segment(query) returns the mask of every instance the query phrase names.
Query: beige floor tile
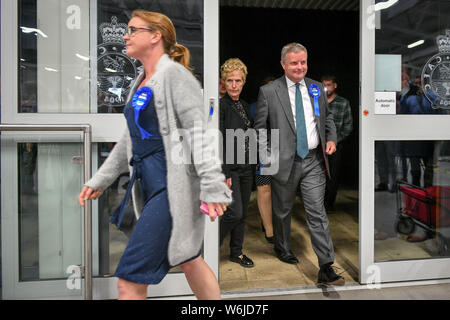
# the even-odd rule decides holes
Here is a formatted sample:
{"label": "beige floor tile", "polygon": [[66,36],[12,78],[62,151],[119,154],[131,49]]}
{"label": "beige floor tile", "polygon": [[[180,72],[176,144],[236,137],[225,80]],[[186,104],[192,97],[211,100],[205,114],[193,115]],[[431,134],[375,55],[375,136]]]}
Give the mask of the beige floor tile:
{"label": "beige floor tile", "polygon": [[223,261],[222,259],[220,262],[219,274],[219,278],[220,280],[229,281],[247,281],[247,276],[244,268],[238,264],[227,260]]}
{"label": "beige floor tile", "polygon": [[248,281],[230,280],[221,280],[220,283],[220,288],[222,292],[232,291],[247,290],[249,289],[249,283]]}
{"label": "beige floor tile", "polygon": [[248,283],[249,289],[259,289],[272,288],[277,289],[291,287],[304,286],[305,280],[300,274],[297,277],[289,279],[267,280],[249,281]]}
{"label": "beige floor tile", "polygon": [[249,281],[262,280],[285,280],[294,279],[299,277],[299,271],[296,266],[281,262],[277,259],[279,261],[272,261],[268,263],[259,263],[255,262],[255,267],[246,269],[247,278]]}
{"label": "beige floor tile", "polygon": [[[316,254],[312,248],[309,230],[306,223],[304,209],[301,201],[298,197],[294,206],[291,224],[291,247],[293,252],[298,258],[300,262],[296,265],[292,265],[282,262],[276,258],[272,245],[267,243],[261,228],[261,221],[256,200],[255,194],[253,192],[247,217],[245,237],[243,247],[243,252],[256,263],[254,268],[244,268],[234,263],[228,261],[229,251],[228,245],[229,241],[228,237],[224,240],[224,244],[220,250],[220,261],[219,270],[221,291],[228,291],[254,289],[285,288],[291,287],[316,285],[319,268]],[[340,208],[349,208],[353,210],[356,208],[356,212],[347,212],[338,209],[335,213],[329,215],[330,227],[335,248],[335,266],[338,267],[337,272],[346,278],[347,283],[358,281],[358,247],[357,192],[351,190],[338,197]]]}
{"label": "beige floor tile", "polygon": [[433,254],[430,249],[431,245],[434,240],[430,239],[426,241],[417,243],[413,243],[407,242],[405,236],[400,236],[393,238],[389,238],[385,240],[375,241],[375,260],[393,260],[408,259],[425,258],[429,258],[433,256]]}
{"label": "beige floor tile", "polygon": [[[332,288],[327,288],[327,289],[317,293],[309,293],[286,295],[258,297],[258,300],[331,300],[404,300],[450,300],[450,284],[442,284],[438,285],[411,286],[388,288],[373,290],[368,289],[339,291]],[[242,300],[250,300],[254,299],[252,296],[248,298],[238,298]]]}

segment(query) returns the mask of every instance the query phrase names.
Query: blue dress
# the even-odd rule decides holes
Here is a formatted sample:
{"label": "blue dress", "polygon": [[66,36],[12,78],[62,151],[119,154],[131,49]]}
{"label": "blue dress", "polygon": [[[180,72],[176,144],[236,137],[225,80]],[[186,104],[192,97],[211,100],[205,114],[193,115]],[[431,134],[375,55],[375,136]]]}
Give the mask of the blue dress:
{"label": "blue dress", "polygon": [[153,96],[146,108],[140,112],[138,123],[144,129],[152,135],[148,139],[142,140],[140,131],[135,122],[135,111],[130,100],[124,110],[132,142],[133,157],[131,161],[133,172],[125,197],[110,221],[119,227],[131,192],[131,187],[136,179],[140,184],[145,204],[128,244],[116,270],[115,276],[132,282],[143,284],[157,284],[166,276],[170,268],[167,255],[168,245],[172,227],[172,221],[169,208],[166,177],[167,173],[165,153],[162,138],[159,132],[158,118],[154,106]]}

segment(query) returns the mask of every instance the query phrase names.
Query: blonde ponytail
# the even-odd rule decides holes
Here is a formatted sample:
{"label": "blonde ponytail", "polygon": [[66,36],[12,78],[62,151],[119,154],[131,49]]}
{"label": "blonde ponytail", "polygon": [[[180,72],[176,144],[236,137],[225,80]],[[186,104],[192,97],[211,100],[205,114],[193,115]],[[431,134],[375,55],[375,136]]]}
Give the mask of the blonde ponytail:
{"label": "blonde ponytail", "polygon": [[171,59],[181,64],[186,68],[191,71],[194,69],[190,66],[190,53],[188,48],[178,43],[175,43],[170,49],[168,53]]}

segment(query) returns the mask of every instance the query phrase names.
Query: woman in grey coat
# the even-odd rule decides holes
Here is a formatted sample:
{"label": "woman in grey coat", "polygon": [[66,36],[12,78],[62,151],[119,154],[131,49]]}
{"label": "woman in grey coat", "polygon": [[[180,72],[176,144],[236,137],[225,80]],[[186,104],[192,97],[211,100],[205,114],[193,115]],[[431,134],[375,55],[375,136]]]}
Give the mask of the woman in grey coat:
{"label": "woman in grey coat", "polygon": [[[205,218],[200,211],[201,200],[207,204],[211,221],[221,215],[231,201],[231,192],[225,182],[225,177],[221,172],[220,160],[214,156],[208,139],[203,139],[206,119],[200,85],[189,70],[189,50],[176,42],[175,28],[169,18],[159,13],[137,10],[128,24],[128,32],[124,37],[128,56],[138,59],[143,64],[145,72],[138,77],[132,89],[124,112],[128,127],[100,169],[84,186],[79,196],[80,204],[84,205],[84,200],[96,199],[103,191],[116,180],[120,173],[128,169],[132,174],[129,189],[121,207],[113,214],[112,222],[120,226],[128,195],[133,193],[133,204],[138,221],[115,274],[118,278],[119,299],[146,299],[147,285],[159,283],[165,276],[171,267],[179,265],[185,274],[191,288],[198,299],[220,299],[220,290],[216,277],[201,256]],[[179,156],[187,140],[195,147],[189,151],[188,161],[180,161]]]}

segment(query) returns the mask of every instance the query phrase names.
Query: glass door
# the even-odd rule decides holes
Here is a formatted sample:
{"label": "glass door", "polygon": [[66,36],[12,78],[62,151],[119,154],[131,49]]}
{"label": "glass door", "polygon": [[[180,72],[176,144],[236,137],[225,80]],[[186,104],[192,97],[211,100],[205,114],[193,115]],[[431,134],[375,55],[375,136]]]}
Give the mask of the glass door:
{"label": "glass door", "polygon": [[[122,111],[132,82],[142,69],[138,61],[127,58],[123,38],[132,10],[139,9],[162,12],[171,18],[177,31],[177,41],[190,49],[194,73],[203,86],[205,114],[217,104],[218,52],[218,1],[190,0],[177,1],[173,0],[148,1],[124,0],[119,1],[95,0],[21,0],[1,2],[2,101],[1,122],[9,124],[90,124],[92,128],[92,162],[93,174],[104,161],[126,126]],[[83,224],[81,210],[76,200],[82,184],[83,149],[80,135],[54,132],[16,133],[2,133],[1,161],[2,299],[65,297],[83,299],[80,265],[83,265]],[[112,276],[136,222],[132,208],[128,206],[126,217],[120,231],[108,223],[109,217],[122,198],[129,179],[126,172],[97,200],[92,202],[93,224],[93,299],[117,299],[117,278]],[[160,284],[149,288],[148,297],[180,296],[192,294],[184,275],[179,268],[175,268]],[[217,223],[207,223],[203,256],[218,276]],[[208,125],[213,128],[218,126],[215,112],[210,118]]]}
{"label": "glass door", "polygon": [[448,278],[450,274],[450,174],[449,166],[450,146],[449,118],[450,104],[450,23],[447,17],[450,12],[450,3],[446,1],[419,1],[415,0],[393,1],[362,0],[361,9],[361,49],[360,178],[360,278],[362,283],[369,283]]}

